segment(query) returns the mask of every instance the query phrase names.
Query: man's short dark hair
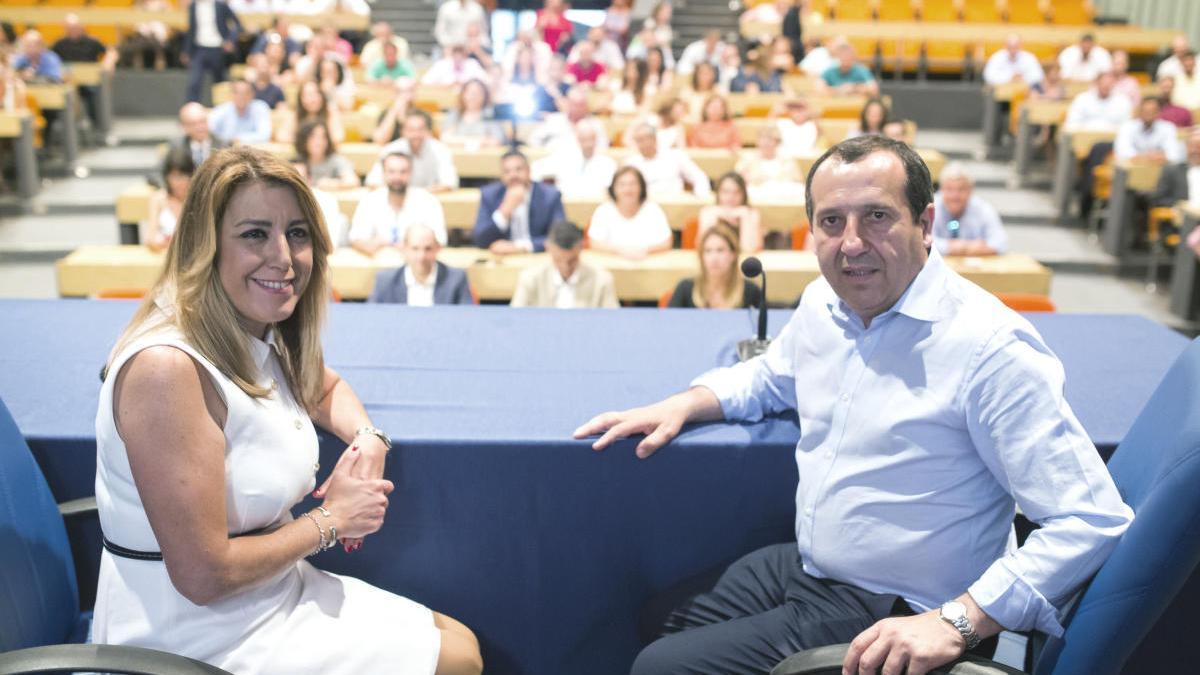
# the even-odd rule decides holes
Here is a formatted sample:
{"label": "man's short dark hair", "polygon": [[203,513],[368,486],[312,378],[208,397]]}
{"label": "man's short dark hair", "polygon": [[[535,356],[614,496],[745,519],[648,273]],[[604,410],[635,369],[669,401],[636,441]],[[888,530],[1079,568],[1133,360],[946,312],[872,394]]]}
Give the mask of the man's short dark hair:
{"label": "man's short dark hair", "polygon": [[527,166],[529,163],[527,157],[519,150],[514,148],[509,148],[501,157],[500,162],[502,164],[511,157],[519,157]]}
{"label": "man's short dark hair", "polygon": [[854,163],[875,152],[889,152],[897,156],[902,163],[906,174],[905,195],[914,223],[918,221],[928,205],[933,201],[932,179],[928,167],[918,154],[908,144],[878,135],[865,135],[843,141],[833,146],[817,159],[808,173],[805,186],[806,212],[810,222],[812,222],[814,207],[812,192],[813,176],[827,159],[833,158],[844,163]]}
{"label": "man's short dark hair", "polygon": [[384,155],[380,160],[380,166],[385,165],[387,160],[391,158],[400,158],[406,161],[411,167],[412,163],[412,159],[409,154],[399,151],[391,151]]}
{"label": "man's short dark hair", "polygon": [[411,109],[405,117],[405,121],[415,117],[422,119],[428,131],[433,129],[433,124],[431,116],[425,111],[420,109]]}
{"label": "man's short dark hair", "polygon": [[573,222],[568,220],[558,220],[552,224],[549,230],[547,240],[551,243],[560,248],[565,250],[569,250],[574,248],[582,243],[584,235],[583,231]]}

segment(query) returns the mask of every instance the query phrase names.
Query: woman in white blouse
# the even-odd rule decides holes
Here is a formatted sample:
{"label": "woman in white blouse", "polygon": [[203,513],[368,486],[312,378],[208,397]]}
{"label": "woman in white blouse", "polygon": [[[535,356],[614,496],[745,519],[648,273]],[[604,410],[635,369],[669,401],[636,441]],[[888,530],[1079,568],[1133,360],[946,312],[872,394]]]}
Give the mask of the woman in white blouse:
{"label": "woman in white blouse", "polygon": [[673,242],[673,236],[665,214],[657,204],[647,200],[647,184],[641,173],[634,167],[626,166],[617,171],[609,188],[610,200],[600,205],[593,214],[588,233],[591,248],[596,251],[614,253],[630,259],[641,259],[650,254],[671,249]]}

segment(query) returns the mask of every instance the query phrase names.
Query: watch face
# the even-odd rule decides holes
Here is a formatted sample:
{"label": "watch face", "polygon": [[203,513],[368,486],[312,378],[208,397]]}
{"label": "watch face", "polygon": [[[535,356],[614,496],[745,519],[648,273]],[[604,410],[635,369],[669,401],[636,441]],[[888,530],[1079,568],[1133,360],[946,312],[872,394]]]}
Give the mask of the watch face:
{"label": "watch face", "polygon": [[941,615],[948,620],[953,621],[965,616],[965,606],[961,603],[953,601],[942,604]]}

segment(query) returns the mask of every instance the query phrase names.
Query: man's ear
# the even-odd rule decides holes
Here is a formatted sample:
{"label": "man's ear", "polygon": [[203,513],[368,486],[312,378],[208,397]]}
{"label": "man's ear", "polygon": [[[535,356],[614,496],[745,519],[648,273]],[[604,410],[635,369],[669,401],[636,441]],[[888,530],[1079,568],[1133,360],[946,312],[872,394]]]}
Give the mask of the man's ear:
{"label": "man's ear", "polygon": [[926,207],[920,218],[918,223],[922,230],[924,244],[927,248],[931,246],[933,242],[932,232],[935,213],[935,208],[933,203],[929,203]]}

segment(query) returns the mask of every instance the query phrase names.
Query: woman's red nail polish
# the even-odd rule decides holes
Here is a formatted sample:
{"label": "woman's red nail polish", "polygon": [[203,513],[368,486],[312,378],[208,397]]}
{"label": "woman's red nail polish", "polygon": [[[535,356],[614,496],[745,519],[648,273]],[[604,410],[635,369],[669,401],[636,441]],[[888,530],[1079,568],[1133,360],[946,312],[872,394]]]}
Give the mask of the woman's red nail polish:
{"label": "woman's red nail polish", "polygon": [[351,447],[351,451],[357,451],[357,445],[352,445]]}

